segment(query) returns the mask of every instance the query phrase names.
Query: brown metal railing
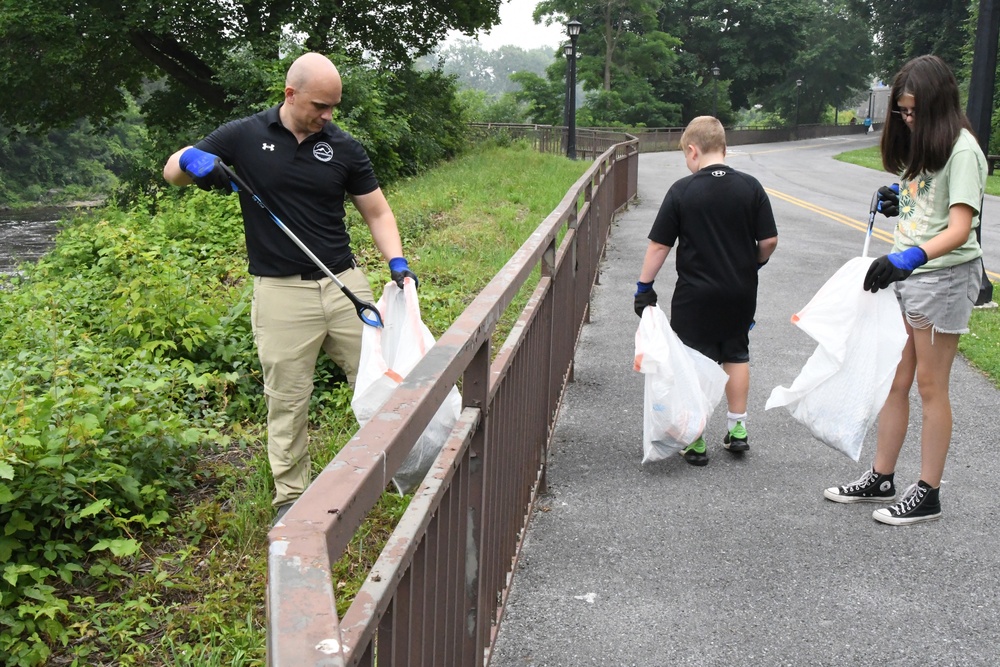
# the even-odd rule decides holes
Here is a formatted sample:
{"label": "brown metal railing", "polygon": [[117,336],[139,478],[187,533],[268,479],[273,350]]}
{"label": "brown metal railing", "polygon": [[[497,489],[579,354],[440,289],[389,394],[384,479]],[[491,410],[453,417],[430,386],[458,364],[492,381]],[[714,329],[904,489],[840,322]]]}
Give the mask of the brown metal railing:
{"label": "brown metal railing", "polygon": [[[796,126],[774,127],[732,127],[726,129],[727,144],[731,146],[788,141],[865,133],[862,125],[832,125],[810,124]],[[538,151],[566,154],[567,128],[562,126],[480,123],[471,125],[474,131],[492,134],[505,134],[511,138],[531,140]],[[666,127],[662,128],[637,128],[628,130],[628,135],[637,139],[639,153],[670,151],[677,150],[684,127]],[[612,128],[577,128],[577,154],[581,159],[594,158],[604,152],[612,145],[621,141],[624,135],[623,131]]]}
{"label": "brown metal railing", "polygon": [[[578,141],[578,155],[595,153],[591,167],[401,384],[380,412],[345,445],[269,535],[267,603],[268,664],[277,667],[360,665],[450,667],[487,665],[534,500],[543,488],[547,450],[566,383],[571,379],[575,346],[588,313],[590,296],[613,216],[637,194],[638,141],[620,133],[594,133],[591,141]],[[464,410],[454,430],[342,620],[337,616],[331,569],[450,390],[461,379]],[[495,356],[490,340],[499,320],[538,266],[541,274],[516,322]],[[540,150],[559,140],[551,128],[534,133]]]}

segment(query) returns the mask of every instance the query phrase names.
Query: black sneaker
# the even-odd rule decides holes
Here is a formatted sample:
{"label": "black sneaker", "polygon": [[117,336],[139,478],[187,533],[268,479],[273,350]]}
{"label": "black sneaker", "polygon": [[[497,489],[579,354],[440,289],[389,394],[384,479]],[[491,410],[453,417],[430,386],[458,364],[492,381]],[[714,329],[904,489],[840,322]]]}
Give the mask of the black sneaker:
{"label": "black sneaker", "polygon": [[894,473],[885,475],[876,473],[872,467],[861,478],[844,486],[826,488],[823,493],[825,498],[832,501],[842,503],[877,502],[890,502],[894,499],[896,494],[893,481]]}
{"label": "black sneaker", "polygon": [[736,453],[745,452],[749,450],[748,435],[745,427],[742,421],[738,421],[734,427],[724,437],[723,446],[726,450]]}
{"label": "black sneaker", "polygon": [[687,463],[697,466],[706,466],[709,460],[707,454],[707,448],[703,437],[699,437],[696,441],[680,452],[681,455]]}
{"label": "black sneaker", "polygon": [[906,491],[898,503],[888,507],[873,511],[873,518],[882,523],[893,525],[904,525],[940,519],[941,515],[938,488],[932,488],[921,479],[917,484],[911,485]]}

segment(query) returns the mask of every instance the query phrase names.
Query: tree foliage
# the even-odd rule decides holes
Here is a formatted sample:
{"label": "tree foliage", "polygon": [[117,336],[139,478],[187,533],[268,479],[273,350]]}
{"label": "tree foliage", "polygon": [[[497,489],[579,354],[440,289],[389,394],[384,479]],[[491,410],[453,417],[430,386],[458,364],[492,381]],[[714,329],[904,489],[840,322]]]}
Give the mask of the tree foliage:
{"label": "tree foliage", "polygon": [[491,50],[484,49],[476,40],[460,39],[417,60],[417,67],[421,69],[433,69],[439,65],[444,73],[455,76],[460,87],[483,91],[495,97],[514,92],[520,88],[509,78],[513,73],[525,71],[544,76],[546,68],[554,61],[556,54],[553,49],[545,47],[526,49],[512,45],[507,45]]}
{"label": "tree foliage", "polygon": [[245,2],[184,2],[174,0],[121,3],[108,0],[23,0],[0,4],[0,78],[6,83],[6,92],[19,103],[0,106],[0,124],[37,130],[70,125],[85,116],[98,125],[112,122],[126,112],[128,96],[140,97],[144,82],[163,80],[167,83],[154,100],[179,115],[192,106],[210,109],[217,118],[231,117],[236,110],[244,110],[247,91],[266,90],[274,81],[268,68],[292,48],[368,57],[388,67],[410,62],[413,56],[429,52],[452,28],[469,34],[497,23],[500,0],[430,0],[412,1],[362,0],[350,3],[328,0],[249,0]]}
{"label": "tree foliage", "polygon": [[916,56],[927,54],[937,54],[956,71],[961,68],[963,47],[969,38],[965,28],[972,3],[968,0],[852,0],[851,11],[869,25],[875,39],[876,74],[885,79],[893,76],[905,62]]}

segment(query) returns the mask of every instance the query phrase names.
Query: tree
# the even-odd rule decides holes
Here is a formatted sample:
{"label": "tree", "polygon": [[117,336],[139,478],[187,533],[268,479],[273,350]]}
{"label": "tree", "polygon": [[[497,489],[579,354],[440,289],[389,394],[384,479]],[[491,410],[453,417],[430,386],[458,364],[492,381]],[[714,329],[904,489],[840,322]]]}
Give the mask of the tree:
{"label": "tree", "polygon": [[470,34],[498,23],[499,0],[423,0],[419,3],[394,0],[358,0],[348,5],[341,0],[247,0],[243,2],[184,2],[177,0],[124,3],[111,0],[22,0],[0,4],[0,80],[5,81],[7,95],[19,103],[0,106],[0,124],[36,130],[69,125],[84,116],[103,126],[120,117],[127,108],[127,95],[139,97],[144,81],[165,79],[167,84],[151,102],[168,107],[175,119],[197,105],[218,119],[231,116],[251,94],[260,100],[274,83],[268,67],[293,48],[357,56],[366,54],[388,68],[429,52],[452,28]]}
{"label": "tree", "polygon": [[876,73],[886,80],[894,75],[905,62],[916,56],[927,54],[939,55],[955,72],[962,68],[962,51],[967,39],[966,25],[970,15],[970,0],[852,0],[851,10],[873,28],[875,39]]}
{"label": "tree", "polygon": [[519,86],[511,81],[510,77],[514,72],[527,71],[542,76],[555,59],[555,53],[551,48],[541,47],[528,50],[512,45],[505,45],[493,50],[486,50],[476,40],[461,39],[422,58],[417,63],[420,68],[432,68],[440,64],[444,73],[455,76],[460,87],[481,90],[495,97],[518,90]]}
{"label": "tree", "polygon": [[[784,109],[786,118],[798,117],[801,123],[819,123],[828,107],[839,108],[857,96],[859,90],[869,87],[875,66],[871,29],[862,16],[852,13],[845,0],[822,0],[805,25],[806,45],[794,58],[786,78],[766,94],[774,106]],[[803,80],[802,90],[796,91],[795,80]]]}
{"label": "tree", "polygon": [[564,112],[566,96],[566,84],[563,78],[553,75],[552,71],[555,65],[550,68],[547,78],[530,72],[518,72],[512,75],[511,79],[520,86],[521,90],[513,94],[516,101],[525,106],[528,119],[535,124],[562,125],[564,120]]}

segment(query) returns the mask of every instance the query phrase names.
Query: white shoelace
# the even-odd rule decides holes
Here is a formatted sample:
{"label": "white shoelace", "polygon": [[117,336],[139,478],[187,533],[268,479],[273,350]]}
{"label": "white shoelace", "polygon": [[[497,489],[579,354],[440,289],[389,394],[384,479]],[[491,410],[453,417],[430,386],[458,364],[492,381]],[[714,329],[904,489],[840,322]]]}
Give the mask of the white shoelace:
{"label": "white shoelace", "polygon": [[869,469],[861,478],[843,487],[845,493],[852,493],[860,490],[864,488],[875,481],[877,477],[873,470]]}
{"label": "white shoelace", "polygon": [[927,489],[917,484],[911,484],[907,489],[900,501],[889,508],[890,512],[897,514],[902,514],[910,511],[916,507],[922,500],[927,493]]}

